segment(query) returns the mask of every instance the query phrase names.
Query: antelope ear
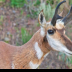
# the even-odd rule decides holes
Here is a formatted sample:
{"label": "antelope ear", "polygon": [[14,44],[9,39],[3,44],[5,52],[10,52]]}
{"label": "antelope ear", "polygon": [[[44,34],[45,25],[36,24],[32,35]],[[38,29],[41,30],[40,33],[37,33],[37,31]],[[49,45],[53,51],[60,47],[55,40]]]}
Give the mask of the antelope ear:
{"label": "antelope ear", "polygon": [[43,10],[42,10],[39,15],[38,19],[39,23],[42,27],[45,27],[46,23],[46,20],[44,15]]}

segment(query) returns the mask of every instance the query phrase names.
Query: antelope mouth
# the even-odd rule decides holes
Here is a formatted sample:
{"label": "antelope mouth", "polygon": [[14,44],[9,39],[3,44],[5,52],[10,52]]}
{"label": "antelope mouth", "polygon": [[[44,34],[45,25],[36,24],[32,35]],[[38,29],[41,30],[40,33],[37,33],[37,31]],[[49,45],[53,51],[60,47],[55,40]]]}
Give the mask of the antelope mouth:
{"label": "antelope mouth", "polygon": [[65,52],[67,53],[71,55],[72,55],[72,41],[65,35],[63,35],[63,39],[65,42],[64,46],[71,52]]}
{"label": "antelope mouth", "polygon": [[72,56],[72,51],[71,53],[67,52],[63,52],[68,56]]}

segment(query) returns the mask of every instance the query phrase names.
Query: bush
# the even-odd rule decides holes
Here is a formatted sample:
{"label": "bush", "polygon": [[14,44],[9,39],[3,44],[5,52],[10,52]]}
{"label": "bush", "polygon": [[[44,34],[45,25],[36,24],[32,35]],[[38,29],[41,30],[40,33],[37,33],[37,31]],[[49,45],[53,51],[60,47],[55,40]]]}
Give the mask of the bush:
{"label": "bush", "polygon": [[11,0],[11,6],[14,7],[23,7],[24,5],[25,3],[26,5],[26,0]]}
{"label": "bush", "polygon": [[0,0],[0,4],[1,3],[5,2],[5,0]]}
{"label": "bush", "polygon": [[21,32],[22,37],[21,38],[23,39],[21,39],[23,43],[24,44],[28,42],[31,38],[32,36],[27,32],[25,28],[23,28],[22,27]]}
{"label": "bush", "polygon": [[38,12],[39,10],[38,15],[42,9],[44,12],[44,14],[47,20],[48,20],[53,17],[55,10],[54,8],[53,10],[50,4],[46,5],[47,4],[43,3],[40,5]]}

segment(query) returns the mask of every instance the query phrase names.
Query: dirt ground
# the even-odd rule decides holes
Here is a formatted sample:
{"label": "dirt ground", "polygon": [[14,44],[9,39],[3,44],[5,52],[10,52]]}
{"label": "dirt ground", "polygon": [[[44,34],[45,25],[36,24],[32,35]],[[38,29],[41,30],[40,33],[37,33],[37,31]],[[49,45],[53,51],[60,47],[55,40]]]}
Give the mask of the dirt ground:
{"label": "dirt ground", "polygon": [[[17,45],[17,43],[20,45],[22,45],[21,36],[21,28],[23,28],[23,27],[27,29],[27,32],[28,30],[30,34],[34,34],[40,27],[37,26],[38,20],[36,19],[32,19],[25,17],[27,16],[27,12],[23,12],[23,14],[21,14],[21,10],[24,10],[22,9],[12,9],[14,8],[0,6],[0,41],[4,41],[10,43],[8,44]],[[44,60],[38,69],[69,69],[69,66],[65,64],[67,63],[59,58],[62,58],[60,57],[58,52],[51,52]],[[72,40],[72,24],[71,23],[67,25],[66,28],[66,33],[71,40]]]}

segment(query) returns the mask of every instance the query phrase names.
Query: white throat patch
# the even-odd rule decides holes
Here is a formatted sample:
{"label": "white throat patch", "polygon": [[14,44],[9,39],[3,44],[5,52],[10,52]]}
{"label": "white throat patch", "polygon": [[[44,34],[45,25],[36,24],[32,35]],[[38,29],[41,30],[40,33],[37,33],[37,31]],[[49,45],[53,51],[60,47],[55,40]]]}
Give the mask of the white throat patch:
{"label": "white throat patch", "polygon": [[43,54],[43,53],[39,46],[38,47],[38,42],[36,42],[34,46],[35,52],[36,50],[36,55],[39,60],[42,58]]}
{"label": "white throat patch", "polygon": [[31,69],[35,69],[40,65],[38,64],[34,64],[31,60],[29,64],[29,65]]}
{"label": "white throat patch", "polygon": [[15,67],[13,63],[12,63],[11,67],[13,68],[11,69],[15,69]]}

